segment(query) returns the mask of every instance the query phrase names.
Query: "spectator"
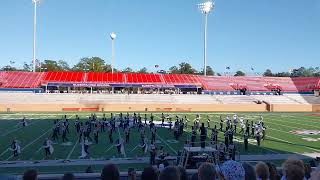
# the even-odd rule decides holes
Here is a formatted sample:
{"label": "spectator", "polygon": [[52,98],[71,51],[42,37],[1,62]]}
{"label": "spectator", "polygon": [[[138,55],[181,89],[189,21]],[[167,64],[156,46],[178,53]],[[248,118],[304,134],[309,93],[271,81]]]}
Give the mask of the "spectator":
{"label": "spectator", "polygon": [[85,172],[88,173],[93,173],[92,166],[89,166],[87,167]]}
{"label": "spectator", "polygon": [[198,180],[198,173],[194,173],[191,178],[191,180]]}
{"label": "spectator", "polygon": [[248,163],[243,163],[242,165],[245,171],[245,180],[256,180],[256,175],[254,167],[252,166]]}
{"label": "spectator", "polygon": [[304,165],[302,161],[300,160],[293,159],[289,159],[285,161],[282,166],[283,176],[286,180],[303,180],[304,178],[305,171],[304,170]]}
{"label": "spectator", "polygon": [[128,171],[128,180],[136,180],[136,172],[134,168],[129,168]]}
{"label": "spectator", "polygon": [[75,176],[71,173],[65,173],[63,177],[62,176],[62,180],[75,180]]}
{"label": "spectator", "polygon": [[143,173],[142,171],[141,178],[139,179],[144,180],[158,180],[158,175],[156,171],[153,167],[149,166],[151,167],[148,167],[144,168]]}
{"label": "spectator", "polygon": [[305,172],[305,178],[308,179],[311,177],[311,172],[312,170],[310,164],[304,164]]}
{"label": "spectator", "polygon": [[201,180],[211,180],[216,178],[216,172],[213,165],[209,163],[202,163],[199,168],[198,171],[198,179]]}
{"label": "spectator", "polygon": [[281,178],[275,165],[269,162],[266,163],[269,168],[269,172],[270,176],[269,179],[272,180],[280,180],[280,178]]}
{"label": "spectator", "polygon": [[160,175],[159,176],[159,180],[180,180],[180,175],[179,171],[176,167],[172,166],[169,166],[167,167],[161,171]]}
{"label": "spectator", "polygon": [[184,168],[181,166],[176,167],[178,168],[180,175],[180,180],[188,180],[187,174],[185,168]]}
{"label": "spectator", "polygon": [[23,176],[23,180],[37,180],[37,174],[38,176],[37,171],[38,170],[32,169],[25,171]]}
{"label": "spectator", "polygon": [[220,179],[223,180],[244,180],[245,178],[245,172],[243,167],[241,163],[231,160],[229,160],[222,164],[222,166],[217,166],[217,172],[219,172]]}
{"label": "spectator", "polygon": [[101,174],[101,179],[104,180],[120,180],[120,174],[118,169],[116,165],[112,164],[109,164],[105,166],[104,167]]}
{"label": "spectator", "polygon": [[262,180],[269,180],[270,175],[269,170],[269,169],[266,163],[260,161],[260,163],[259,161],[256,165],[256,175],[257,179]]}
{"label": "spectator", "polygon": [[320,165],[318,168],[312,171],[310,180],[319,180],[320,178]]}

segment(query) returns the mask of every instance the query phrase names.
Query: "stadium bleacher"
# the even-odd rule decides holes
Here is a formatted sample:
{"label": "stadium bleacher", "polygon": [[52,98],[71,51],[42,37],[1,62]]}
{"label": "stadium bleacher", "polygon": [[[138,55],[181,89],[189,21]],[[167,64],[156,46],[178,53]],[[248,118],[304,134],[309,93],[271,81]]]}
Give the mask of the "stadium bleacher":
{"label": "stadium bleacher", "polygon": [[274,89],[279,89],[283,92],[294,93],[311,92],[315,89],[320,89],[320,78],[316,77],[244,77],[222,76],[206,76],[182,74],[154,74],[132,73],[119,73],[89,72],[28,72],[14,71],[12,72],[0,72],[0,88],[39,88],[43,85],[50,83],[98,83],[121,84],[134,84],[157,85],[166,86],[179,85],[194,86],[202,88],[203,90],[214,91],[233,91],[245,88],[246,89],[251,92],[269,92]]}

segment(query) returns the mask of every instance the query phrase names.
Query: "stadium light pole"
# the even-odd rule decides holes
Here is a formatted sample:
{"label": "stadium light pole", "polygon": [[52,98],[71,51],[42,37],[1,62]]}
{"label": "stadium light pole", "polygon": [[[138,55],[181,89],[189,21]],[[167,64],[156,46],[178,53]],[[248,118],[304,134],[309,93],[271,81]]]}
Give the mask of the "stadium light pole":
{"label": "stadium light pole", "polygon": [[34,29],[33,36],[33,72],[36,72],[36,32],[37,16],[37,4],[41,1],[39,0],[32,0],[32,1],[34,5],[34,24],[33,31]]}
{"label": "stadium light pole", "polygon": [[204,31],[204,76],[206,76],[207,72],[206,68],[207,64],[207,23],[208,15],[212,10],[214,7],[214,2],[211,0],[209,0],[203,3],[198,4],[198,7],[202,14],[204,14],[205,18]]}
{"label": "stadium light pole", "polygon": [[113,32],[111,34],[110,32],[110,37],[112,41],[112,60],[111,65],[112,73],[114,73],[114,42],[116,38],[117,35]]}

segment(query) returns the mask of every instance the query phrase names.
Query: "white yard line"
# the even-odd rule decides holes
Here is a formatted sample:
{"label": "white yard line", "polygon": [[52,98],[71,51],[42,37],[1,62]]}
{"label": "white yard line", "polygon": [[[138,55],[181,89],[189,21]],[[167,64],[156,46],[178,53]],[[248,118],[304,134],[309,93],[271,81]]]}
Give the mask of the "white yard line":
{"label": "white yard line", "polygon": [[75,149],[75,148],[79,142],[79,137],[71,150],[68,155],[66,159],[67,160],[69,160],[71,156]]}
{"label": "white yard line", "polygon": [[156,133],[156,136],[164,143],[177,155],[177,151],[172,148],[169,144]]}
{"label": "white yard line", "polygon": [[[277,140],[288,143],[293,145],[297,144],[289,141],[288,141],[278,138],[270,136],[266,136],[269,138]],[[303,145],[302,146],[302,147],[313,150],[313,151],[320,152],[320,150],[318,149],[313,148]]]}
{"label": "white yard line", "polygon": [[32,123],[28,124],[28,126],[24,127],[21,125],[21,127],[14,129],[8,132],[6,132],[0,136],[4,137],[2,136],[7,136],[7,135],[19,130],[23,128],[27,128],[32,125],[36,123],[40,122],[40,120],[38,121],[36,121]]}
{"label": "white yard line", "polygon": [[[159,133],[156,133],[156,136],[164,143],[176,154],[177,154],[177,151],[173,148],[163,139],[157,134]],[[156,117],[161,120],[161,117],[160,117],[156,115],[153,115]]]}
{"label": "white yard line", "polygon": [[[252,142],[248,141],[249,144],[256,145],[257,148],[261,148],[267,151],[271,152],[275,154],[280,154],[280,153],[267,148],[262,146],[258,147],[257,144],[256,144]],[[240,142],[242,142],[240,141],[242,140],[237,137],[233,138],[236,139]]]}
{"label": "white yard line", "polygon": [[[33,144],[48,133],[51,129],[50,127],[49,129],[40,136],[39,137],[35,139],[31,142],[25,146],[21,149],[21,154],[22,152],[22,151],[28,147]],[[13,155],[12,155],[7,159],[5,160],[7,161],[13,157]]]}

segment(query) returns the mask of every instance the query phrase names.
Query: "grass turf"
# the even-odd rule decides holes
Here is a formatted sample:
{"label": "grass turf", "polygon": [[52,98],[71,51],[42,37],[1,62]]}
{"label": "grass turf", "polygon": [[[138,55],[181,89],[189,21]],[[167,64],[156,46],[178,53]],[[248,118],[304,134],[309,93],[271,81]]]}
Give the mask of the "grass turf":
{"label": "grass turf", "polygon": [[[77,159],[80,155],[81,150],[77,135],[73,123],[75,117],[75,113],[12,113],[10,114],[0,114],[0,161],[6,160],[10,161],[19,160],[40,160],[44,159],[44,152],[41,147],[46,137],[51,137],[53,121],[55,119],[61,119],[64,114],[70,119],[70,133],[67,137],[71,143],[67,145],[62,144],[61,139],[54,144],[55,152],[49,159]],[[320,116],[311,115],[304,113],[236,113],[241,116],[250,121],[258,121],[260,115],[264,116],[264,121],[267,128],[267,139],[262,142],[261,147],[256,146],[253,138],[249,147],[249,151],[245,152],[241,134],[237,134],[235,138],[239,141],[236,143],[238,151],[243,155],[250,154],[262,154],[311,153],[313,152],[320,153],[320,134],[316,135],[294,135],[289,131],[298,130],[316,130],[320,131]],[[159,128],[157,132],[157,147],[163,145],[166,151],[173,155],[182,148],[185,141],[188,137],[191,130],[190,126],[196,116],[196,113],[169,113],[173,116],[186,116],[189,120],[188,127],[183,135],[178,142],[174,141],[173,131],[163,128]],[[92,144],[89,149],[90,154],[90,158],[99,159],[106,159],[114,157],[122,157],[117,154],[116,148],[109,142],[107,133],[101,133],[99,136],[99,144]],[[149,156],[149,154],[145,155],[139,147],[135,148],[140,142],[139,132],[135,129],[131,131],[130,143],[125,144],[125,150],[127,157],[136,157]],[[225,118],[228,114],[232,117],[233,113],[203,113],[200,120],[206,123],[208,115],[211,120],[211,128],[216,124],[219,129],[219,118],[221,114]],[[11,142],[16,137],[21,143],[22,152],[19,159],[12,157],[12,151],[5,152]],[[23,127],[17,125],[24,115],[29,122],[29,126]],[[91,113],[77,113],[80,117],[81,121],[86,121]],[[45,171],[59,171],[58,167],[42,168]],[[153,113],[155,121],[160,121],[161,113]],[[224,141],[223,133],[219,132],[219,140]],[[152,134],[147,129],[146,134],[149,140]],[[117,131],[113,135],[115,141],[119,136]],[[102,117],[102,113],[96,113],[99,119]],[[120,130],[120,136],[124,137],[124,133]],[[140,113],[143,121],[144,113]],[[309,137],[312,141],[304,140]],[[107,117],[110,117],[110,113],[106,113]],[[211,131],[208,131],[208,136],[210,136]],[[151,113],[147,113],[148,119]],[[198,142],[200,137],[197,137]]]}

